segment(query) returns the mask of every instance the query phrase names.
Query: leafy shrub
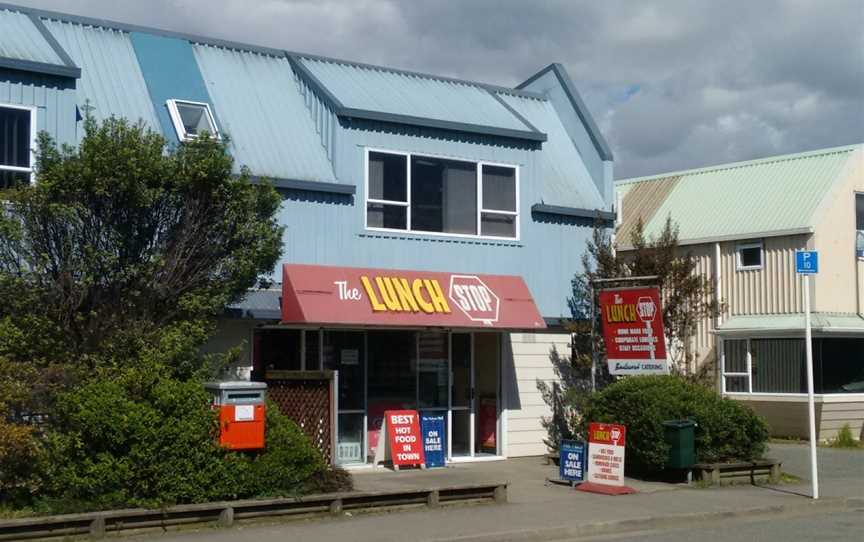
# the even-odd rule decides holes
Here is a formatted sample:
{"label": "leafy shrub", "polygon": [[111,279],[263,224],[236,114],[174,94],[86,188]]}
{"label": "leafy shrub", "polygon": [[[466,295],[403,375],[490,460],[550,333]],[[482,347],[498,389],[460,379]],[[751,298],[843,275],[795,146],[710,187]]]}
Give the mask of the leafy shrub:
{"label": "leafy shrub", "polygon": [[93,381],[61,397],[62,410],[45,440],[46,451],[42,458],[43,500],[53,512],[133,506],[153,506],[278,495],[294,495],[327,489],[337,474],[330,472],[320,454],[296,425],[280,413],[275,405],[268,405],[266,448],[262,453],[235,453],[221,448],[217,443],[218,424],[215,412],[209,408],[209,397],[198,382],[165,378],[148,381],[139,374],[133,377]]}
{"label": "leafy shrub", "polygon": [[2,407],[0,409],[0,501],[19,501],[36,489],[38,484],[33,467],[39,454],[40,449],[32,427],[6,421],[3,417]]}
{"label": "leafy shrub", "polygon": [[592,395],[586,402],[581,430],[585,432],[588,421],[624,424],[627,428],[626,450],[628,472],[640,472],[662,470],[667,459],[669,448],[664,439],[663,421],[690,418],[698,424],[695,430],[695,451],[698,462],[744,461],[758,458],[764,453],[768,435],[768,425],[746,405],[720,396],[713,390],[697,384],[689,383],[675,376],[637,376],[623,379]]}
{"label": "leafy shrub", "polygon": [[847,423],[842,427],[835,438],[830,441],[829,445],[834,448],[858,448],[862,446],[862,443],[854,438],[852,432],[850,425]]}

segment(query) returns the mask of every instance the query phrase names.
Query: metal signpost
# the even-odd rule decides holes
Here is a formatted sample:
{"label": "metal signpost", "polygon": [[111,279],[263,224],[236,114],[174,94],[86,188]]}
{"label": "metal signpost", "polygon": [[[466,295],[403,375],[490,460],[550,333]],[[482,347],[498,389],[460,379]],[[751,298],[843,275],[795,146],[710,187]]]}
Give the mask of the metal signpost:
{"label": "metal signpost", "polygon": [[811,463],[812,499],[819,499],[817,459],[816,450],[815,410],[814,397],[814,385],[810,307],[810,275],[818,273],[818,251],[796,251],[796,273],[802,275],[803,279],[805,322],[806,361],[807,371],[808,401],[809,431]]}

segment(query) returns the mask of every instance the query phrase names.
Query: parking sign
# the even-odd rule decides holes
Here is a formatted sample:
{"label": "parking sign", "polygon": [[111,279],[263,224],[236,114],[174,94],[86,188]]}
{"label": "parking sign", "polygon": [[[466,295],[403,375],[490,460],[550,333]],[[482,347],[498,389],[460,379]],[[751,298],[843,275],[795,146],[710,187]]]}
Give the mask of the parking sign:
{"label": "parking sign", "polygon": [[796,251],[796,273],[801,274],[814,274],[818,273],[818,251]]}

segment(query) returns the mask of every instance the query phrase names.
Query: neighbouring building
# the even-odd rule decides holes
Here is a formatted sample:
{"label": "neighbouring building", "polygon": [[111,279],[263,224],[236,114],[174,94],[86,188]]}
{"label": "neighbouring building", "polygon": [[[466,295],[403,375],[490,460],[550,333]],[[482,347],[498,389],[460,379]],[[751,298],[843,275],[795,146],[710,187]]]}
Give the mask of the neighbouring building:
{"label": "neighbouring building", "polygon": [[832,438],[846,423],[860,439],[864,420],[864,145],[854,145],[639,178],[616,181],[621,221],[616,233],[620,251],[630,250],[631,232],[641,218],[647,235],[658,235],[669,216],[679,227],[680,245],[697,259],[697,272],[711,279],[725,310],[717,320],[700,322],[692,347],[698,354],[698,363],[716,363],[718,387],[723,394],[748,403],[768,419],[774,435],[808,437],[802,280],[795,272],[795,250],[818,250],[819,272],[811,282],[812,320],[817,429],[820,440]]}
{"label": "neighbouring building", "polygon": [[14,6],[1,5],[0,14],[0,182],[30,182],[33,164],[31,149],[37,130],[45,130],[60,143],[76,144],[82,134],[81,119],[87,111],[99,120],[113,115],[141,121],[176,144],[203,131],[230,136],[230,149],[239,167],[248,167],[255,181],[269,177],[284,197],[279,219],[285,228],[283,257],[270,289],[252,291],[242,303],[228,308],[208,351],[244,345],[238,371],[269,383],[273,398],[296,419],[334,461],[345,464],[368,464],[384,409],[415,408],[447,414],[447,457],[452,460],[509,457],[546,453],[541,417],[549,413],[537,389],[537,381],[555,379],[550,353],[569,354],[569,338],[560,321],[569,314],[570,279],[581,270],[580,259],[596,218],[613,225],[612,155],[563,67],[553,63],[514,88],[510,88]]}

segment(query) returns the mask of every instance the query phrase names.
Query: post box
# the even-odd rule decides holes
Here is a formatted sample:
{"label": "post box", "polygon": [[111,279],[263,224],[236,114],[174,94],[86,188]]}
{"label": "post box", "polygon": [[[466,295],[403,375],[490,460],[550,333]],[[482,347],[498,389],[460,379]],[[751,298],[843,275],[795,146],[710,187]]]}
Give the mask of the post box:
{"label": "post box", "polygon": [[265,407],[266,383],[243,381],[229,381],[227,382],[209,382],[204,384],[205,389],[212,395],[213,407],[218,409],[220,433],[219,441],[222,446],[232,450],[255,450],[264,448],[265,442]]}

